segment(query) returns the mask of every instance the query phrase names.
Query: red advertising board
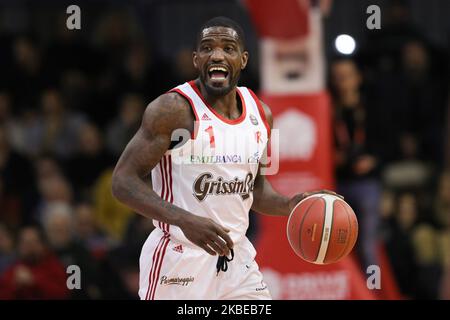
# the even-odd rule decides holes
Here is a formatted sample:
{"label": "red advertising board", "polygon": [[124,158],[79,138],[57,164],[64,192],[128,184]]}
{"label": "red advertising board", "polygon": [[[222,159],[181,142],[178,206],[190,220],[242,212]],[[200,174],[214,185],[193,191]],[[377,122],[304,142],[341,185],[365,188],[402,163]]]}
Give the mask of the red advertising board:
{"label": "red advertising board", "polygon": [[[274,129],[280,128],[279,134],[280,142],[280,164],[278,174],[268,177],[275,189],[283,194],[290,195],[308,190],[315,190],[324,188],[333,189],[334,184],[332,170],[332,149],[331,120],[328,94],[322,94],[299,96],[261,96],[262,100],[270,106],[273,111],[274,121]],[[257,259],[274,299],[369,299],[374,298],[373,294],[367,289],[365,277],[353,257],[349,257],[338,263],[324,266],[320,266],[305,262],[296,255],[290,247],[286,235],[286,227],[287,219],[261,216],[259,235],[256,245],[258,252]]]}
{"label": "red advertising board", "polygon": [[[322,39],[322,19],[320,7],[311,5],[309,0],[246,0],[247,7],[260,37],[260,68],[262,93],[259,97],[271,108],[274,119],[274,130],[278,130],[277,134],[272,134],[272,139],[278,135],[279,139],[279,173],[268,176],[274,188],[281,193],[290,196],[300,192],[324,189],[334,189],[333,143],[330,100],[325,87],[325,63]],[[366,283],[369,276],[361,268],[354,254],[337,263],[326,265],[316,265],[305,262],[290,248],[286,233],[287,219],[270,217],[260,215],[259,231],[256,245],[258,252],[257,260],[274,299],[373,299],[377,298],[394,299],[400,298],[384,252],[380,247],[381,290],[369,290]]]}

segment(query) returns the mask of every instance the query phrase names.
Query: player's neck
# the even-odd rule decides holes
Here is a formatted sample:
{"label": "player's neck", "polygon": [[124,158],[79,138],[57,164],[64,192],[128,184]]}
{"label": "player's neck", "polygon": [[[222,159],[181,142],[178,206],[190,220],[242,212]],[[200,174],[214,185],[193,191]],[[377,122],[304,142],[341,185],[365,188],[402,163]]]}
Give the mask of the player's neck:
{"label": "player's neck", "polygon": [[206,89],[202,83],[199,80],[197,83],[200,91],[206,101],[209,105],[211,107],[217,112],[223,116],[229,119],[234,119],[239,117],[242,111],[239,107],[237,101],[237,97],[236,86],[228,93],[226,95],[220,96],[209,95]]}

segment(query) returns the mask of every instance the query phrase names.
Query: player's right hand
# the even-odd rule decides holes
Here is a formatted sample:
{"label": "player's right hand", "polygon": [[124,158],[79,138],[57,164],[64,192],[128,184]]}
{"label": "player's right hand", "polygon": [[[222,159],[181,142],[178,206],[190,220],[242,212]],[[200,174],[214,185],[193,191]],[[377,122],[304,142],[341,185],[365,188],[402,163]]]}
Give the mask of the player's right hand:
{"label": "player's right hand", "polygon": [[228,233],[231,231],[221,226],[210,219],[190,214],[183,217],[183,221],[179,226],[183,232],[187,239],[203,249],[211,255],[216,255],[216,254],[228,256],[234,245]]}

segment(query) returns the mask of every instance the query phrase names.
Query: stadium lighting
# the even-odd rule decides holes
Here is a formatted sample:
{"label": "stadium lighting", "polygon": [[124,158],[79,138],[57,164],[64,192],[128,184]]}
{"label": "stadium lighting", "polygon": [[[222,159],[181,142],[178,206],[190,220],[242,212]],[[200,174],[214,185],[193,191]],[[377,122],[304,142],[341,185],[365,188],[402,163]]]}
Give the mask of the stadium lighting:
{"label": "stadium lighting", "polygon": [[345,55],[350,55],[355,51],[356,45],[354,38],[349,35],[345,34],[338,35],[335,41],[335,46],[338,52]]}

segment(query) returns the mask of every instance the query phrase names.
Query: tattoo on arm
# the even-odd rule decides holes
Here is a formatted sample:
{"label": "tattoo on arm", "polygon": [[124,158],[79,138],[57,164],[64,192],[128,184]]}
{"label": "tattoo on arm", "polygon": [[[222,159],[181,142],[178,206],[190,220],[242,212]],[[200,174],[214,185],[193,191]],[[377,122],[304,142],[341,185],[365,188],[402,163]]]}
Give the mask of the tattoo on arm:
{"label": "tattoo on arm", "polygon": [[176,93],[170,93],[162,96],[151,103],[145,111],[140,129],[126,147],[117,164],[113,174],[113,181],[112,190],[115,197],[138,213],[150,218],[171,224],[176,224],[178,215],[187,212],[160,198],[153,190],[147,178],[151,171],[159,162],[170,146],[172,132],[177,129],[182,128],[193,130],[194,123],[191,114],[190,107],[184,99]]}

